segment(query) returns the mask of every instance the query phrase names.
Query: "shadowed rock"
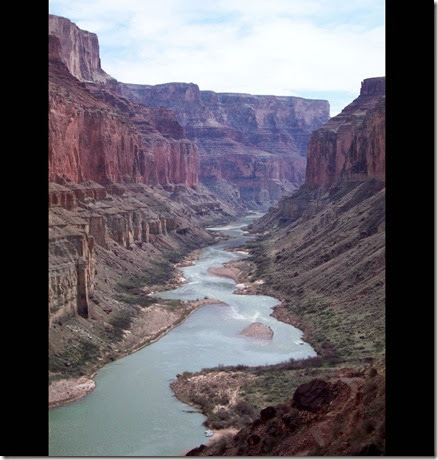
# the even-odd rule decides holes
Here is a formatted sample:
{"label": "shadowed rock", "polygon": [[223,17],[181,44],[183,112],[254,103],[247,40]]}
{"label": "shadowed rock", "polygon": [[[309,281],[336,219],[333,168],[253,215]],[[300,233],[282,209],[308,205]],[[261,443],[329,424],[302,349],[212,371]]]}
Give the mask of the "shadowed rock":
{"label": "shadowed rock", "polygon": [[320,379],[314,379],[314,380],[299,386],[295,392],[293,398],[293,405],[299,409],[313,412],[317,412],[322,407],[328,404],[332,398],[332,394],[328,383]]}

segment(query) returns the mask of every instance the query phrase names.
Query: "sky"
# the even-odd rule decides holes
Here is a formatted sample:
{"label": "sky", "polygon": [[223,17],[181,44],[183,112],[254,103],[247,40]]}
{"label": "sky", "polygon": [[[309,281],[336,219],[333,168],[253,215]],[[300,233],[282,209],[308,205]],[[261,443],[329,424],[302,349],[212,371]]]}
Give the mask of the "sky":
{"label": "sky", "polygon": [[102,68],[113,77],[125,83],[156,84],[171,82],[190,82],[198,84],[201,90],[212,90],[218,92],[240,92],[254,94],[303,97],[329,100],[331,117],[336,115],[358,95],[362,79],[385,75],[385,0],[49,0],[49,12],[69,19],[83,29],[98,34]]}

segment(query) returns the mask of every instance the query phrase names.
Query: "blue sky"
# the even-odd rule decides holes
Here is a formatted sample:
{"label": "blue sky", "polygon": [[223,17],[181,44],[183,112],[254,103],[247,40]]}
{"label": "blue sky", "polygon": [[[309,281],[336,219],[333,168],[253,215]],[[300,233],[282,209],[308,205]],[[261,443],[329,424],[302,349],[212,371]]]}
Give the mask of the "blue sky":
{"label": "blue sky", "polygon": [[49,13],[69,18],[81,28],[97,34],[99,38],[102,68],[114,78],[127,83],[156,84],[174,81],[197,83],[201,89],[222,92],[243,92],[255,94],[289,95],[330,100],[332,117],[359,94],[361,81],[365,78],[385,75],[384,0],[49,0]]}

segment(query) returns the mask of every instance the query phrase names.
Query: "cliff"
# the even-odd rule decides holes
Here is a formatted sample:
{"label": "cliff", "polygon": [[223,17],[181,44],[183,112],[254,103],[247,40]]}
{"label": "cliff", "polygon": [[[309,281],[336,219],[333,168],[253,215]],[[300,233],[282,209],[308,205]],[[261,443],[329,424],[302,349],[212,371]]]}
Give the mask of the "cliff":
{"label": "cliff", "polygon": [[49,65],[49,181],[61,183],[65,181],[81,182],[87,180],[92,180],[101,184],[131,182],[158,185],[183,184],[190,187],[198,185],[199,160],[196,146],[185,137],[182,129],[169,110],[162,108],[147,108],[131,102],[114,93],[109,89],[94,84],[80,82],[70,74],[67,67],[62,61],[61,42],[58,37],[50,36],[49,45],[50,60]]}
{"label": "cliff", "polygon": [[97,35],[80,29],[68,19],[53,15],[49,15],[49,35],[53,35],[59,38],[60,42],[60,58],[74,77],[81,81],[92,81],[98,83],[104,83],[113,79],[102,70],[100,61],[98,40]]}
{"label": "cliff", "polygon": [[339,114],[313,133],[308,148],[308,157],[306,173],[306,186],[311,189],[331,187],[337,181],[355,181],[373,178],[385,180],[385,77],[363,80],[360,95]]}
{"label": "cliff", "polygon": [[234,187],[243,201],[248,205],[265,207],[275,202],[287,192],[296,189],[304,181],[306,149],[311,132],[328,120],[329,106],[327,101],[311,100],[295,97],[261,96],[233,93],[216,93],[212,91],[200,91],[199,87],[192,83],[171,83],[153,86],[119,83],[119,92],[132,100],[148,106],[164,106],[172,109],[190,139],[197,143],[201,158],[200,180],[220,194],[219,185],[225,181]]}
{"label": "cliff", "polygon": [[[61,177],[75,181],[91,179],[100,182],[141,182],[147,184],[183,183],[190,186],[196,185],[199,179],[213,191],[235,207],[242,209],[246,206],[257,208],[266,208],[303,183],[305,175],[306,148],[312,131],[328,120],[329,102],[292,97],[260,96],[202,91],[195,84],[173,83],[154,86],[119,83],[104,72],[100,63],[98,38],[95,34],[80,29],[68,19],[49,15],[49,34],[59,39],[59,46],[50,38],[49,46],[52,74],[61,74],[63,92],[56,85],[55,76],[51,76],[52,94],[57,94],[58,98],[51,98],[51,147],[50,180],[62,183]],[[65,141],[54,133],[66,133],[68,157],[58,153]],[[83,93],[80,104],[69,95]],[[67,74],[78,80],[67,82]],[[88,155],[96,151],[99,155]]]}
{"label": "cliff", "polygon": [[[123,348],[119,343],[125,331],[130,328],[132,318],[139,316],[146,320],[140,307],[152,304],[143,289],[168,281],[173,272],[173,264],[194,248],[211,243],[213,239],[204,228],[207,224],[224,222],[237,214],[222,203],[199,183],[199,160],[197,146],[185,136],[184,131],[169,108],[140,106],[114,91],[116,82],[100,69],[97,36],[81,30],[67,19],[49,16],[49,147],[48,164],[49,186],[49,357],[51,381],[65,377],[76,377],[90,371]],[[130,346],[139,346],[132,338]],[[143,340],[140,330],[137,341]],[[172,322],[179,316],[175,313]]]}

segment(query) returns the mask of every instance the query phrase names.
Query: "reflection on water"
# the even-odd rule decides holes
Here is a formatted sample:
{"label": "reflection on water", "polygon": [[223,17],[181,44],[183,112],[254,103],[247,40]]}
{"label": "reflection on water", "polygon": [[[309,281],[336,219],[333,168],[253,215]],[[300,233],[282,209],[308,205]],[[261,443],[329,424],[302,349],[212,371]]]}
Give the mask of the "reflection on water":
{"label": "reflection on water", "polygon": [[[223,301],[228,305],[207,305],[196,311],[180,325],[157,342],[135,353],[107,365],[97,373],[95,391],[77,403],[49,410],[50,430],[50,455],[119,456],[175,456],[205,441],[204,429],[202,423],[205,418],[201,414],[185,412],[191,409],[177,400],[169,388],[169,382],[180,372],[198,370],[219,365],[260,365],[277,363],[292,358],[300,358],[317,355],[309,344],[300,344],[302,334],[298,329],[274,319],[270,314],[278,300],[268,296],[234,295],[235,281],[209,274],[207,268],[219,266],[223,263],[241,258],[246,255],[227,252],[225,249],[243,244],[249,238],[243,234],[241,227],[248,224],[255,216],[251,216],[219,229],[233,238],[204,249],[195,265],[181,269],[188,282],[175,290],[159,293],[160,298],[192,300],[207,296]],[[262,322],[272,328],[274,335],[272,341],[251,339],[240,335],[240,331],[254,321]]]}

